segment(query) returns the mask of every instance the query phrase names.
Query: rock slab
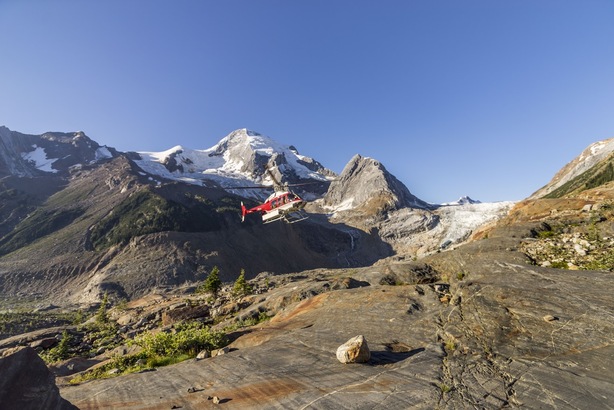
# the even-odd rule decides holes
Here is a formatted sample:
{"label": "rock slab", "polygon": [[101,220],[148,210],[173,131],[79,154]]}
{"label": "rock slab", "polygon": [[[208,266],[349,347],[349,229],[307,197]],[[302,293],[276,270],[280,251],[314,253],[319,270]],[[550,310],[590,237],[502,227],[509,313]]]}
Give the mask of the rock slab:
{"label": "rock slab", "polygon": [[14,349],[0,358],[0,407],[5,410],[39,409],[58,410],[74,410],[78,408],[60,396],[59,390],[55,383],[53,374],[48,369],[44,362],[37,354],[35,350],[29,347]]}

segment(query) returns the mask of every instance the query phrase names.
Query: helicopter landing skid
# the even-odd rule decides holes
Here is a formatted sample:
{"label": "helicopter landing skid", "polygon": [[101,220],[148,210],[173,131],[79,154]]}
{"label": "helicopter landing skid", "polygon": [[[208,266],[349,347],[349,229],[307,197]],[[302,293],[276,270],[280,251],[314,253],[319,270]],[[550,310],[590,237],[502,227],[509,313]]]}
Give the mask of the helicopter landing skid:
{"label": "helicopter landing skid", "polygon": [[284,215],[283,219],[286,223],[290,223],[290,224],[302,221],[309,218],[308,214],[302,211],[298,211]]}

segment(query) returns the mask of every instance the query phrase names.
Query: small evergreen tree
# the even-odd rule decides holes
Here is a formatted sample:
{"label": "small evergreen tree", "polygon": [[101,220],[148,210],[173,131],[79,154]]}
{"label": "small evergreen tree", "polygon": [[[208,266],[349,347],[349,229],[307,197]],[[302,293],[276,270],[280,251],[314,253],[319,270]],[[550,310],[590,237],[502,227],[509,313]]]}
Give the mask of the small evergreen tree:
{"label": "small evergreen tree", "polygon": [[200,292],[211,292],[215,297],[222,286],[222,283],[219,277],[219,270],[217,266],[214,266],[203,284],[199,289]]}
{"label": "small evergreen tree", "polygon": [[68,358],[69,356],[69,346],[72,338],[71,337],[67,330],[64,330],[62,334],[62,338],[59,343],[57,347],[57,352],[58,360],[62,360]]}
{"label": "small evergreen tree", "polygon": [[101,304],[96,314],[96,322],[100,324],[104,324],[108,323],[107,306],[108,308],[108,294],[109,293],[105,292],[102,299]]}
{"label": "small evergreen tree", "polygon": [[245,278],[245,270],[241,269],[239,277],[237,279],[234,284],[233,289],[233,293],[238,296],[244,296],[250,294],[251,294],[252,290],[251,286],[248,284]]}
{"label": "small evergreen tree", "polygon": [[41,357],[48,363],[55,363],[61,360],[66,359],[70,357],[70,353],[69,349],[72,338],[68,331],[64,329],[62,336],[58,345],[52,348],[47,351],[42,352]]}

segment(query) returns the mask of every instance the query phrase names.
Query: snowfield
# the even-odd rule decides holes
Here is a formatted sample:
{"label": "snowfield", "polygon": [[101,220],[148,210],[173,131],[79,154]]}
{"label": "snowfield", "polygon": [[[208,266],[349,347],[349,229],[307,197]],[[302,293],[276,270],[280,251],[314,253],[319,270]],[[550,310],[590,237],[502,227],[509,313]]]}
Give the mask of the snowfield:
{"label": "snowfield", "polygon": [[57,158],[48,158],[45,150],[41,147],[34,145],[34,150],[26,153],[21,153],[22,157],[25,161],[29,161],[34,163],[36,168],[42,171],[53,173],[59,172],[51,167],[53,163],[59,159]]}
{"label": "snowfield", "polygon": [[453,244],[464,240],[479,227],[494,221],[507,214],[516,202],[510,201],[505,202],[483,203],[473,203],[458,205],[453,205],[443,206],[438,209],[441,220],[441,224],[445,226],[444,234],[441,240],[442,244],[449,240]]}
{"label": "snowfield", "polygon": [[506,216],[516,202],[508,201],[504,202],[482,203],[468,203],[464,204],[454,203],[443,205],[431,210],[405,208],[391,214],[387,220],[380,225],[380,232],[383,238],[387,238],[399,254],[407,254],[418,257],[440,250],[453,248],[469,239],[474,232],[483,226]]}

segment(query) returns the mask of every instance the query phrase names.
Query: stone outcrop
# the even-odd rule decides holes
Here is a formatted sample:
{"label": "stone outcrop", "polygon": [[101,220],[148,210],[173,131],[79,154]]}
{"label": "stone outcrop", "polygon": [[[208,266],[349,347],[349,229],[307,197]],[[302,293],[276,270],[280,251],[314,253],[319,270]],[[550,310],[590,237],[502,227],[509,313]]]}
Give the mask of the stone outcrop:
{"label": "stone outcrop", "polygon": [[51,410],[76,410],[77,408],[60,396],[59,389],[55,384],[54,377],[43,361],[32,348],[18,348],[11,351],[6,351],[0,359],[0,407],[4,410],[42,409]]}

